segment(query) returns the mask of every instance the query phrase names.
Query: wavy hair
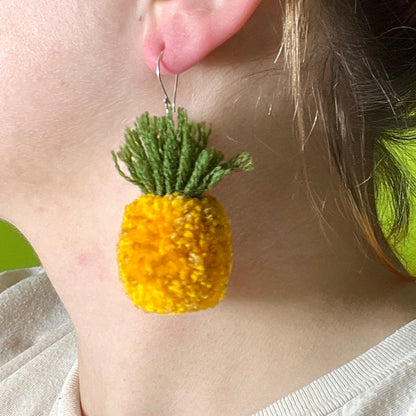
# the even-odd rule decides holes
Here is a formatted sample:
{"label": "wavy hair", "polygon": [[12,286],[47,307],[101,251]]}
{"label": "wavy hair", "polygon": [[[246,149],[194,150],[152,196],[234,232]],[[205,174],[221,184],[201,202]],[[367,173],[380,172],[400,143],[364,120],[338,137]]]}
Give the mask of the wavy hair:
{"label": "wavy hair", "polygon": [[[407,236],[412,208],[412,200],[416,201],[416,160],[413,172],[406,161],[415,159],[416,148],[412,151],[409,145],[416,142],[416,3],[406,0],[276,0],[282,11],[282,41],[279,53],[283,54],[284,64],[289,76],[289,93],[294,105],[295,132],[303,152],[313,129],[318,126],[323,133],[331,165],[338,173],[342,190],[339,202],[344,213],[357,225],[363,236],[386,267],[406,280],[414,280],[402,266],[393,247]],[[382,229],[375,201],[382,196],[391,207],[389,221]],[[304,169],[309,196],[320,218],[324,218],[309,183],[306,163]],[[138,15],[146,12],[151,0],[142,0],[139,4]]]}
{"label": "wavy hair", "polygon": [[[412,210],[412,202],[416,197],[415,173],[405,161],[415,157],[416,147],[412,154],[409,146],[416,138],[416,27],[416,3],[400,0],[317,0],[279,0],[282,10],[283,35],[282,44],[284,59],[290,78],[290,92],[295,107],[296,134],[304,147],[311,122],[307,116],[311,111],[311,105],[316,111],[316,118],[324,134],[330,157],[330,163],[338,172],[342,188],[342,207],[346,214],[351,216],[383,264],[398,275],[407,280],[411,277],[400,265],[393,246],[405,238],[409,230],[409,221]],[[387,195],[386,201],[391,204],[390,221],[382,229],[376,207],[376,199]]]}

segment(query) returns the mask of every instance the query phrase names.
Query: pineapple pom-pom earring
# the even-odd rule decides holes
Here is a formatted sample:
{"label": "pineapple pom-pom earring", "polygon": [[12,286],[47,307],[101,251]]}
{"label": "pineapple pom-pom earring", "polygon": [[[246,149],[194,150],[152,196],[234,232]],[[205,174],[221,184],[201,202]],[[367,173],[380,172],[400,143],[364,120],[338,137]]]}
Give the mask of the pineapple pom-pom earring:
{"label": "pineapple pom-pom earring", "polygon": [[[162,314],[175,314],[196,311],[213,307],[224,297],[232,266],[232,253],[230,224],[224,209],[215,197],[204,193],[232,171],[253,171],[252,157],[244,152],[223,163],[224,155],[216,149],[206,149],[211,129],[203,122],[195,123],[189,121],[185,108],[178,108],[176,126],[173,119],[178,78],[176,74],[173,104],[169,99],[160,78],[160,61],[163,50],[158,59],[156,73],[165,95],[164,101],[167,115],[149,117],[147,112],[136,119],[134,129],[126,129],[124,144],[117,153],[111,152],[116,168],[123,178],[139,187],[144,194],[125,208],[118,248],[119,275],[125,290],[137,307],[146,312],[154,312]],[[126,165],[131,176],[126,175],[120,168],[118,159]]]}

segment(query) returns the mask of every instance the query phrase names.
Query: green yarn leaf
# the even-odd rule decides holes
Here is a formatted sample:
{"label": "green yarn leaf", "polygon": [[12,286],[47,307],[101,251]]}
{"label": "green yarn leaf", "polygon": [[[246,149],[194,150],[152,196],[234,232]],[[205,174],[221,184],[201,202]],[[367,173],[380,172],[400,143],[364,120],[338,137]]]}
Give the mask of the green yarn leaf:
{"label": "green yarn leaf", "polygon": [[[221,161],[225,157],[222,153],[215,149],[211,149],[207,150],[203,150],[200,154],[200,157],[197,161],[194,171],[186,187],[184,192],[192,197],[195,195],[199,195],[207,189],[207,185],[209,177],[208,173],[212,171]],[[203,159],[201,160],[201,155],[203,155]],[[192,180],[194,176],[194,182]]]}
{"label": "green yarn leaf", "polygon": [[[248,171],[254,169],[251,157],[246,151],[221,164],[224,157],[222,152],[214,148],[206,149],[211,131],[211,126],[203,122],[195,123],[188,120],[187,111],[183,108],[178,108],[176,125],[173,116],[173,111],[170,105],[167,116],[157,116],[149,117],[147,112],[136,118],[134,129],[127,128],[125,134],[125,143],[116,154],[113,150],[112,155],[117,170],[124,179],[139,186],[142,192],[163,195],[177,192],[187,197],[200,197],[205,190],[209,189],[232,171]],[[126,175],[119,166],[119,159],[127,166],[130,176]]]}
{"label": "green yarn leaf", "polygon": [[217,183],[221,180],[232,171],[250,171],[254,169],[253,162],[251,157],[248,152],[243,152],[226,162],[219,165],[214,168],[204,181],[204,186],[207,190],[213,187]]}
{"label": "green yarn leaf", "polygon": [[210,156],[209,152],[204,148],[200,153],[196,162],[195,161],[194,169],[190,178],[187,184],[184,189],[183,193],[190,196],[193,196],[198,188],[198,184],[201,180],[203,176],[206,172],[210,161]]}
{"label": "green yarn leaf", "polygon": [[156,186],[156,195],[165,195],[164,188],[163,172],[162,161],[162,156],[160,152],[160,144],[159,142],[160,138],[158,134],[157,118],[153,116],[150,120],[147,112],[135,121],[136,131],[141,132],[140,137],[144,144],[149,162],[152,168]]}
{"label": "green yarn leaf", "polygon": [[165,189],[167,194],[173,193],[175,189],[177,172],[179,165],[179,143],[176,137],[175,127],[173,122],[171,118],[165,117],[161,118],[162,127],[167,133],[165,142],[163,146],[163,170],[165,185]]}
{"label": "green yarn leaf", "polygon": [[[148,193],[155,193],[155,179],[152,170],[151,163],[148,159],[146,153],[139,136],[138,131],[127,129],[125,138],[126,140],[126,146],[122,150],[126,155],[128,150],[130,154],[129,160],[131,162],[126,164],[133,177],[132,172],[135,172],[138,178],[139,182],[143,183]],[[136,162],[140,160],[140,163]]]}
{"label": "green yarn leaf", "polygon": [[[194,151],[195,143],[191,140],[190,135],[190,130],[189,126],[179,124],[178,129],[179,137],[181,137],[181,144],[179,165],[176,184],[175,185],[175,191],[179,192],[184,186],[187,183],[192,172],[192,162],[194,158]],[[178,123],[181,123],[181,115],[179,112],[178,119]]]}

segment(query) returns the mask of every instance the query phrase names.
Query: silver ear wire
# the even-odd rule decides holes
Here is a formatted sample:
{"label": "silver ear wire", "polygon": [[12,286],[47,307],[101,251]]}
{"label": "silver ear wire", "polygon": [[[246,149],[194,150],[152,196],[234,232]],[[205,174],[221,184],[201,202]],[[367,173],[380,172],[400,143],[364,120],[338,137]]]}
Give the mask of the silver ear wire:
{"label": "silver ear wire", "polygon": [[161,80],[160,73],[160,62],[164,51],[162,50],[160,54],[159,55],[156,68],[156,73],[158,80],[165,95],[165,97],[163,101],[165,105],[166,113],[167,115],[169,112],[169,105],[173,106],[172,107],[172,111],[175,112],[176,110],[175,106],[176,100],[176,96],[178,81],[178,74],[176,74],[175,81],[173,100],[173,104],[169,99],[167,93]]}

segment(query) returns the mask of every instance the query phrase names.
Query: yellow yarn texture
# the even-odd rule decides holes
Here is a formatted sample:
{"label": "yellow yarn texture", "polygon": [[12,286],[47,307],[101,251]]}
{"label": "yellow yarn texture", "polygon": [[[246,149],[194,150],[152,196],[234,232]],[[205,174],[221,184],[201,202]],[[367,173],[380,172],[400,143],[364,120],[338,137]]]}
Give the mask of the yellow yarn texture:
{"label": "yellow yarn texture", "polygon": [[136,306],[146,312],[155,312],[163,314],[175,314],[200,310],[214,307],[224,297],[232,266],[232,257],[231,230],[229,220],[223,207],[215,197],[206,193],[198,198],[185,197],[176,192],[162,196],[150,194],[143,195],[126,207],[124,215],[118,248],[119,275],[126,291]]}

